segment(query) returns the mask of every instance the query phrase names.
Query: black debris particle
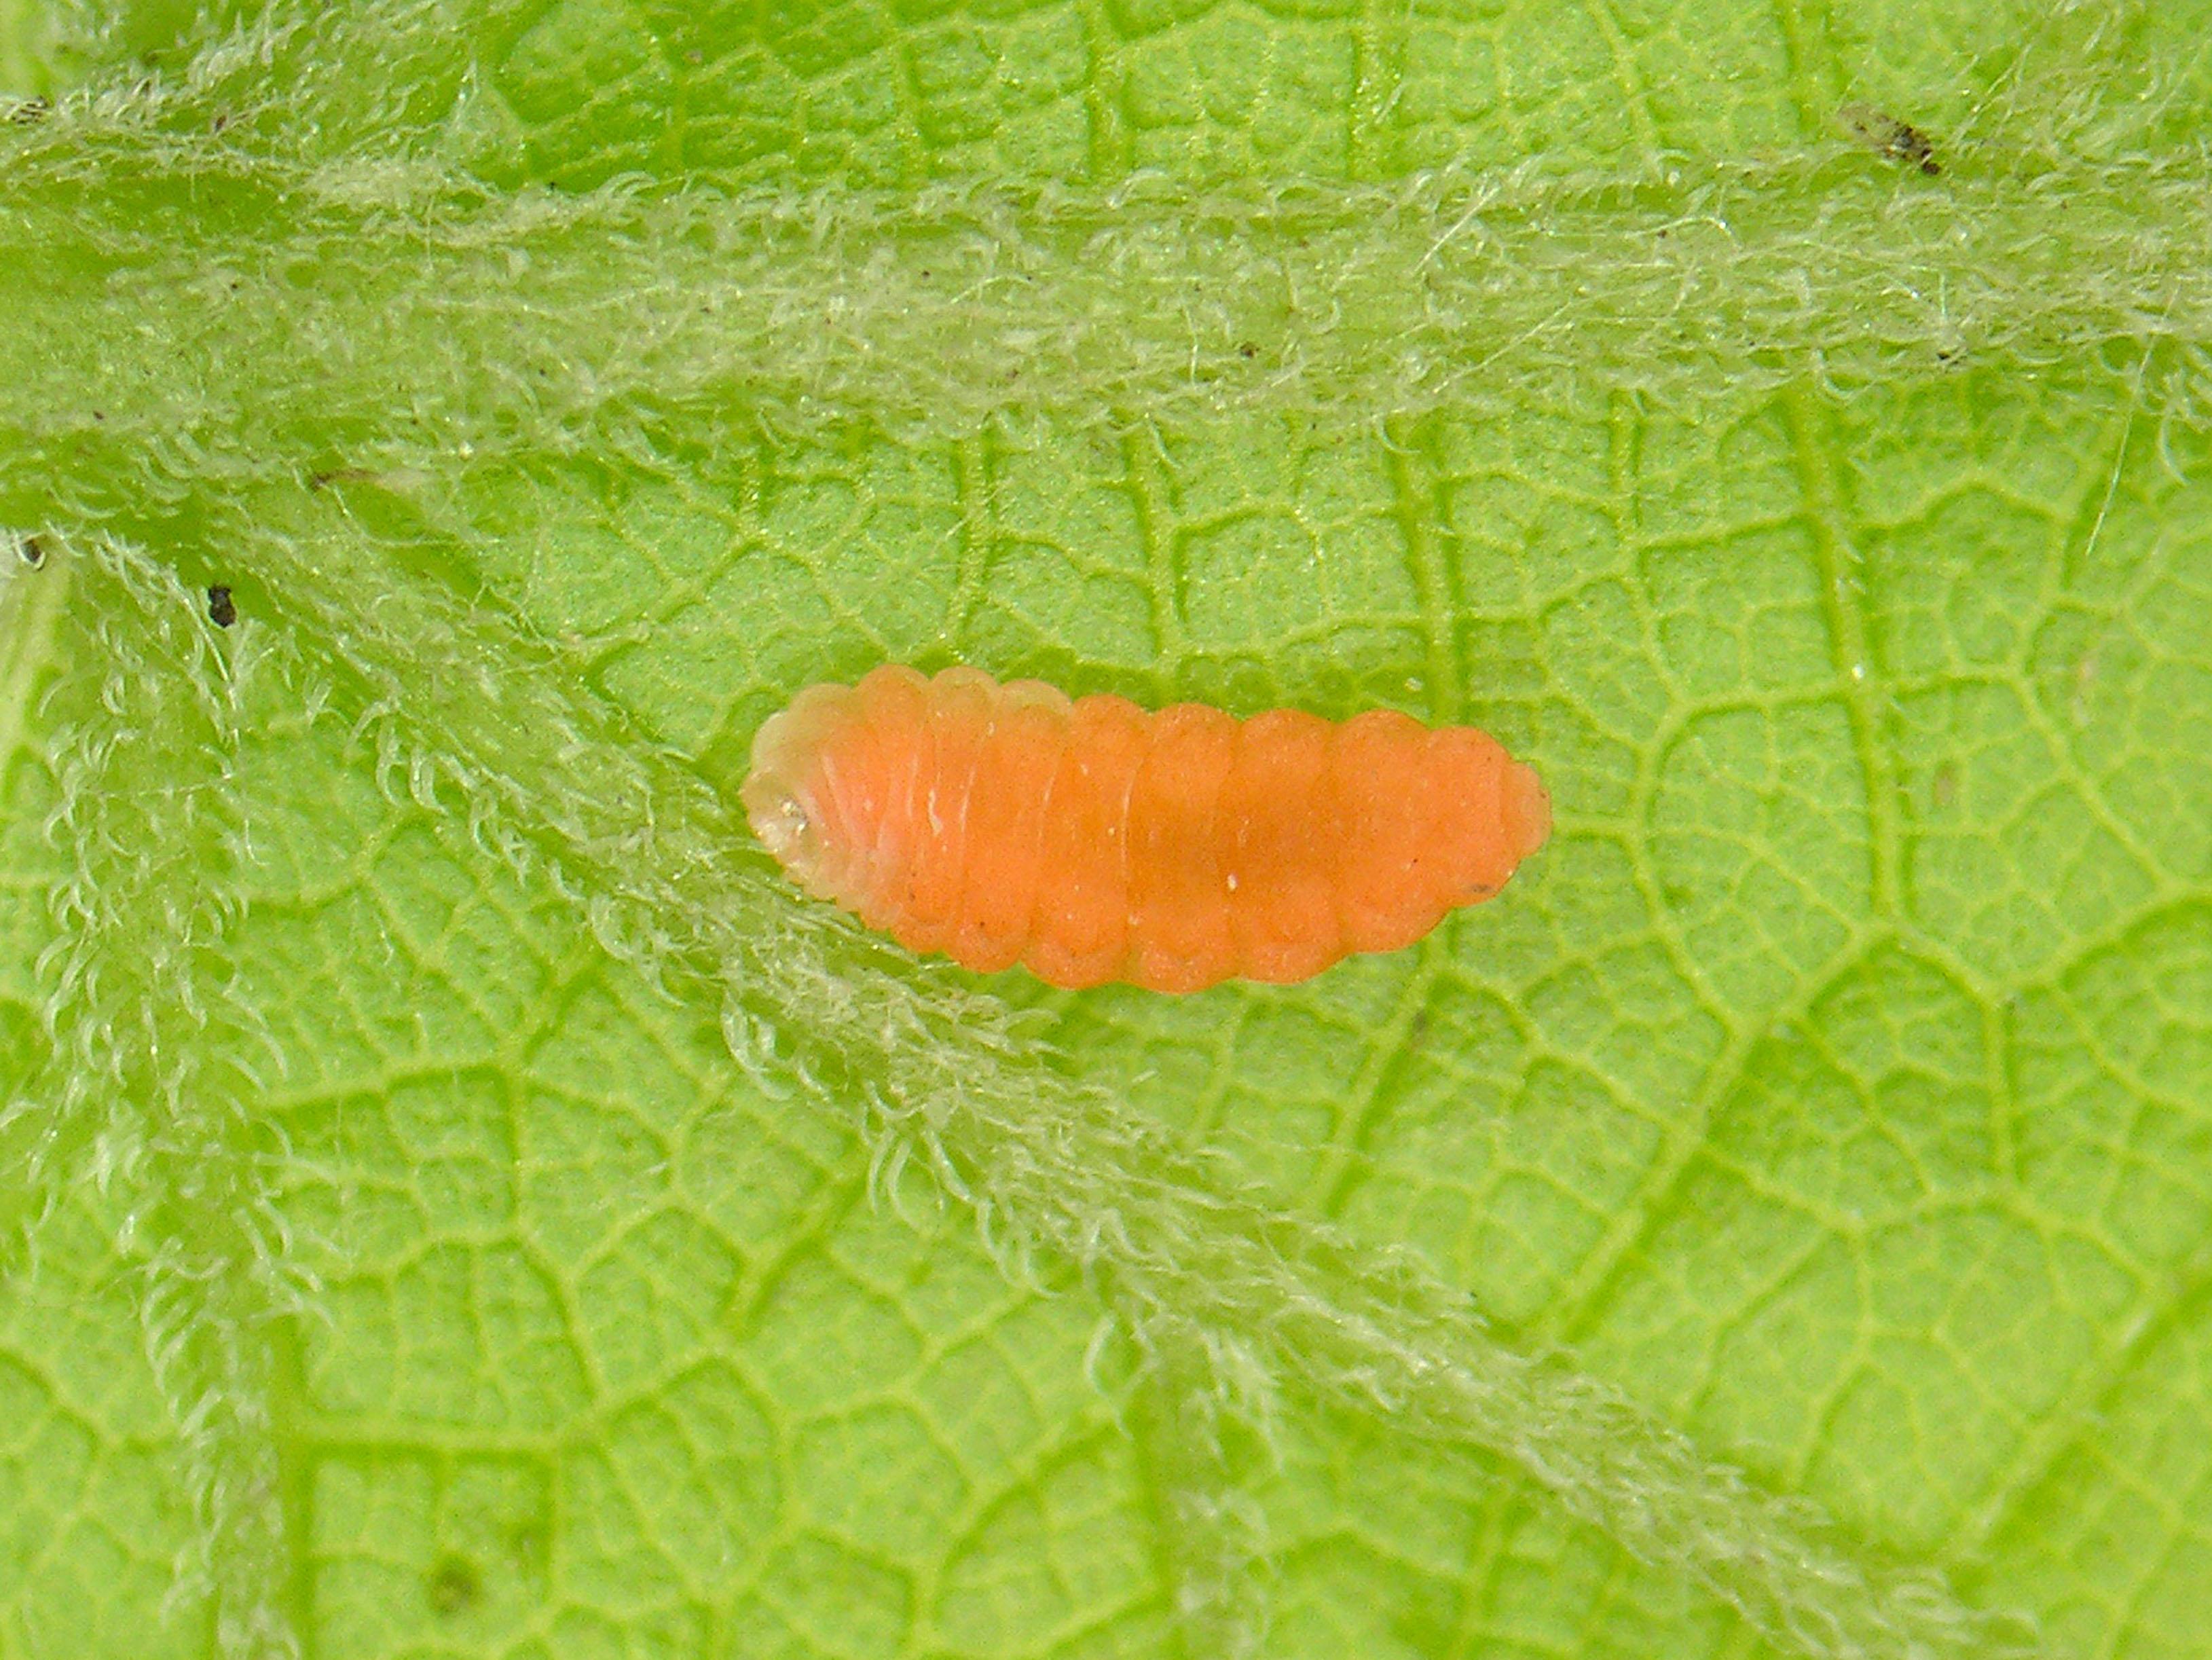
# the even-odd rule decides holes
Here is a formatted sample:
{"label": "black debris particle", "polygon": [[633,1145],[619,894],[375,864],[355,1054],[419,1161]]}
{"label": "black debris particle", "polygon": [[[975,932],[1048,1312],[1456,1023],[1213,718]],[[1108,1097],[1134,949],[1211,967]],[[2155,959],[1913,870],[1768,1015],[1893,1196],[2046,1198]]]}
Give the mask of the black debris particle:
{"label": "black debris particle", "polygon": [[40,537],[34,533],[20,538],[17,548],[18,555],[23,563],[33,569],[42,569],[46,558],[46,549]]}
{"label": "black debris particle", "polygon": [[45,119],[52,112],[52,103],[42,95],[21,100],[0,101],[0,117],[9,125],[29,126]]}
{"label": "black debris particle", "polygon": [[426,1596],[433,1610],[442,1618],[453,1618],[475,1605],[483,1596],[482,1578],[475,1564],[462,1557],[448,1555],[441,1558],[430,1571],[426,1582]]}
{"label": "black debris particle", "polygon": [[208,590],[208,616],[219,627],[228,628],[236,621],[237,615],[231,588],[224,585],[213,585]]}
{"label": "black debris particle", "polygon": [[1838,124],[1855,140],[1889,159],[1911,162],[1925,175],[1939,175],[1943,169],[1935,155],[1933,142],[1925,132],[1893,116],[1864,104],[1856,103],[1844,106],[1836,112]]}

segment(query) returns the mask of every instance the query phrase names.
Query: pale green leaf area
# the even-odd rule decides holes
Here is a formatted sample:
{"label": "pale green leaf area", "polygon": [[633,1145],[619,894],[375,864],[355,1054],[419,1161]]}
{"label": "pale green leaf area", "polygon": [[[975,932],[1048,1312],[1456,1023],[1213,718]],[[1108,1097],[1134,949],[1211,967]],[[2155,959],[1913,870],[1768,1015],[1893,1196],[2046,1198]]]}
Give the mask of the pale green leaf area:
{"label": "pale green leaf area", "polygon": [[[1,4],[0,159],[0,1656],[1016,1657],[2192,1657],[2212,1651],[2212,7],[2045,4],[1024,0],[763,8],[608,0],[385,0],[253,7]],[[753,729],[798,688],[896,659],[1169,699],[1480,722],[1543,771],[1558,829],[1505,892],[1409,949],[1286,988],[1069,994],[921,964],[798,897],[746,836],[734,800]]]}

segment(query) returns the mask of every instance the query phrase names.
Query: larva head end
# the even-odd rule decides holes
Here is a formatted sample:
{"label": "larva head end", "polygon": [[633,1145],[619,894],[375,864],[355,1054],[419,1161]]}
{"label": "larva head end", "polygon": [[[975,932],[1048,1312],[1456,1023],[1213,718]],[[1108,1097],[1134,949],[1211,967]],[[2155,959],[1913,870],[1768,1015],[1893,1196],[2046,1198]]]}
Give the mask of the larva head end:
{"label": "larva head end", "polygon": [[779,862],[804,882],[819,860],[818,835],[805,800],[778,787],[756,788],[756,781],[749,781],[742,795],[753,832]]}
{"label": "larva head end", "polygon": [[817,888],[824,854],[823,816],[816,793],[822,781],[821,757],[826,740],[846,721],[851,694],[848,688],[825,685],[808,688],[783,711],[768,719],[757,733],[752,747],[750,769],[739,793],[753,832],[792,876],[811,892]]}

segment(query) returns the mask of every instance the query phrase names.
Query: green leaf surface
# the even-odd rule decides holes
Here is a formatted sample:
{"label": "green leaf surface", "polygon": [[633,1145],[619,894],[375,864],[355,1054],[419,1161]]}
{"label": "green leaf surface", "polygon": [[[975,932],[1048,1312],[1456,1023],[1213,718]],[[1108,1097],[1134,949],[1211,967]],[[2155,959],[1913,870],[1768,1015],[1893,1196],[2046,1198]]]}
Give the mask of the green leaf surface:
{"label": "green leaf surface", "polygon": [[[593,0],[42,9],[13,0],[0,32],[0,1656],[1646,1657],[2197,1656],[2212,1615],[2212,11],[2203,6],[1536,4],[915,3],[765,9]],[[1046,676],[1074,690],[1479,722],[1544,773],[1559,827],[1500,899],[1300,987],[1070,994],[920,964],[799,898],[747,837],[735,801],[753,728],[799,687],[891,660]]]}

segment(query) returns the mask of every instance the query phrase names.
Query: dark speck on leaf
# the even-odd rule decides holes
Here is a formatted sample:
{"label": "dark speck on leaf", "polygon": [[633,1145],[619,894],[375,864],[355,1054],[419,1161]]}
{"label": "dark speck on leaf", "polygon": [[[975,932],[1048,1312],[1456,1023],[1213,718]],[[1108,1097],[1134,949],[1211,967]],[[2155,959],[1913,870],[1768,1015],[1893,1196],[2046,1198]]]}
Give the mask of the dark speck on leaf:
{"label": "dark speck on leaf", "polygon": [[230,587],[216,584],[208,589],[208,613],[211,621],[220,627],[228,628],[235,622],[237,615]]}
{"label": "dark speck on leaf", "polygon": [[34,569],[42,568],[46,561],[46,552],[44,544],[39,536],[33,534],[22,537],[18,544],[19,556],[24,564]]}
{"label": "dark speck on leaf", "polygon": [[1933,143],[1926,132],[1868,105],[1854,103],[1843,106],[1837,113],[1838,123],[1859,143],[1888,158],[1912,162],[1924,175],[1938,175],[1943,170],[1935,155]]}
{"label": "dark speck on leaf", "polygon": [[461,1557],[449,1556],[441,1559],[429,1573],[425,1591],[432,1609],[441,1616],[451,1618],[474,1605],[481,1597],[483,1590],[480,1574],[473,1563]]}
{"label": "dark speck on leaf", "polygon": [[1237,346],[1237,350],[1240,356],[1249,361],[1257,356],[1259,349],[1255,344],[1250,342],[1243,342]]}
{"label": "dark speck on leaf", "polygon": [[30,125],[46,119],[52,110],[52,104],[45,97],[34,96],[31,98],[13,101],[4,106],[4,119],[8,124],[16,125]]}

